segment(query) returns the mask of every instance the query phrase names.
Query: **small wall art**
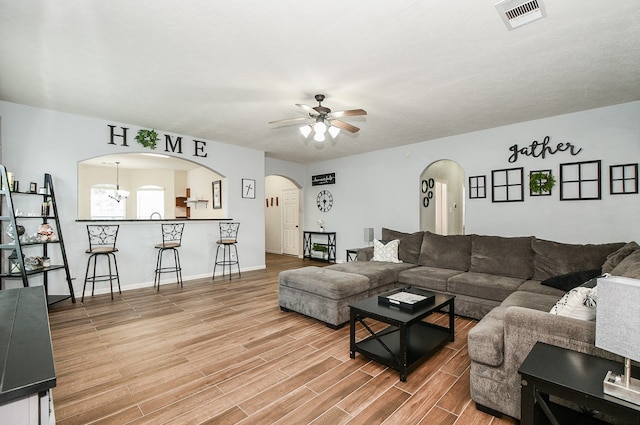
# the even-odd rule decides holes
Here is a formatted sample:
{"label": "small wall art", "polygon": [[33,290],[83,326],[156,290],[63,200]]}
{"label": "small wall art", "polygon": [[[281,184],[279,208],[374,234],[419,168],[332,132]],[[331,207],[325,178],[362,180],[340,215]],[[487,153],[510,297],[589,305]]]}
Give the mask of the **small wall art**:
{"label": "small wall art", "polygon": [[492,202],[520,202],[524,200],[523,167],[504,169],[496,170],[492,170]]}
{"label": "small wall art", "polygon": [[529,180],[530,196],[551,196],[552,192],[552,189],[555,184],[555,179],[550,168],[545,170],[535,170],[530,172],[529,176]]}
{"label": "small wall art", "polygon": [[221,180],[217,180],[217,181],[212,182],[212,189],[213,209],[221,209],[222,207],[222,201],[221,196],[222,198],[221,189]]}
{"label": "small wall art", "polygon": [[592,161],[566,163],[560,164],[560,200],[597,200],[601,199],[601,160],[594,160]]}
{"label": "small wall art", "polygon": [[479,175],[477,176],[469,176],[469,199],[479,199],[486,198],[486,175]]}
{"label": "small wall art", "polygon": [[242,198],[246,198],[255,199],[255,180],[253,179],[244,179],[243,177],[242,182]]}
{"label": "small wall art", "polygon": [[617,194],[638,194],[638,163],[633,164],[611,165],[610,168],[610,194],[614,195]]}

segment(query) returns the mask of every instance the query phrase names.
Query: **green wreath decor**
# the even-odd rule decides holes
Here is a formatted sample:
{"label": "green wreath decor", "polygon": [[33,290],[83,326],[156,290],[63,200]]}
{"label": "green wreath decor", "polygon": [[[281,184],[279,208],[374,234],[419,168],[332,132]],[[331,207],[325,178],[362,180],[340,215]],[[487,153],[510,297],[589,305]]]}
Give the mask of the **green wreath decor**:
{"label": "green wreath decor", "polygon": [[542,172],[535,172],[530,175],[530,182],[529,186],[532,193],[540,194],[550,192],[555,185],[556,181],[552,173]]}
{"label": "green wreath decor", "polygon": [[154,130],[148,130],[142,129],[138,131],[138,132],[135,138],[138,143],[145,147],[155,150],[158,139],[158,133]]}

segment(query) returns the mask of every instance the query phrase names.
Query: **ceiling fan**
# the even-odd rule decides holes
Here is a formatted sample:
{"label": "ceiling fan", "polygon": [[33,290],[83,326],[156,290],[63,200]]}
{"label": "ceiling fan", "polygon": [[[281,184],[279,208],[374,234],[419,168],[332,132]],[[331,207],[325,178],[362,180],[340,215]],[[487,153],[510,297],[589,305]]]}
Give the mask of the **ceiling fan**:
{"label": "ceiling fan", "polygon": [[316,94],[314,99],[318,102],[318,106],[313,107],[303,104],[295,104],[304,110],[308,115],[307,117],[294,118],[272,121],[268,124],[289,124],[312,119],[316,121],[311,124],[302,126],[300,130],[304,137],[308,137],[314,131],[314,140],[322,143],[325,139],[325,132],[329,132],[334,139],[342,129],[351,133],[356,133],[360,130],[359,128],[336,118],[367,115],[366,111],[362,109],[356,109],[333,112],[328,108],[322,105],[326,95],[320,94]]}

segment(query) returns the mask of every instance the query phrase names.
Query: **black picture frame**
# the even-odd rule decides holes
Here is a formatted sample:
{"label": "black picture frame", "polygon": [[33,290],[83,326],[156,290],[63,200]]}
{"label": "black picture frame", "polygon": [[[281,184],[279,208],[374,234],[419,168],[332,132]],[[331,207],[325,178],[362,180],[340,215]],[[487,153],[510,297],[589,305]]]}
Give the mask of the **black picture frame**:
{"label": "black picture frame", "polygon": [[30,182],[29,191],[31,193],[36,193],[37,191],[37,183],[35,182]]}
{"label": "black picture frame", "polygon": [[486,198],[486,175],[480,175],[476,176],[469,176],[469,199],[482,199]]}
{"label": "black picture frame", "polygon": [[601,200],[601,160],[593,160],[591,161],[564,163],[560,163],[560,201],[577,200]]}
{"label": "black picture frame", "polygon": [[247,179],[243,178],[242,181],[242,198],[255,199],[255,179]]}
{"label": "black picture frame", "polygon": [[222,207],[222,197],[221,180],[217,180],[217,181],[212,182],[212,201],[213,199],[212,205],[213,209],[221,209]]}
{"label": "black picture frame", "polygon": [[610,165],[610,195],[627,194],[636,194],[639,192],[638,181],[638,163],[634,163],[630,164]]}
{"label": "black picture frame", "polygon": [[524,201],[524,172],[523,167],[518,167],[516,168],[510,168],[506,169],[492,170],[492,202],[496,203],[505,202],[520,202]]}
{"label": "black picture frame", "polygon": [[[529,196],[533,197],[540,196],[551,196],[552,194],[552,188],[548,191],[543,191],[539,193],[534,192],[531,188],[531,184],[530,183]],[[530,171],[529,176],[529,182],[531,182],[531,177],[533,174],[542,173],[548,175],[546,176],[552,175],[552,170],[550,169],[546,169],[542,170],[534,170]],[[545,184],[547,181],[548,183],[548,179],[544,179]]]}

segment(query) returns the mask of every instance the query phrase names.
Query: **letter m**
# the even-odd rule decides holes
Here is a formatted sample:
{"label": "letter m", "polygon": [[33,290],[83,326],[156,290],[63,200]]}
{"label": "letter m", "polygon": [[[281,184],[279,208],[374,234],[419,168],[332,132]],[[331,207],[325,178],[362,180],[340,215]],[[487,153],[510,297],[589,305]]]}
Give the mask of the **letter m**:
{"label": "letter m", "polygon": [[182,154],[182,137],[178,136],[175,141],[176,142],[173,142],[170,135],[166,134],[165,135],[165,152],[176,152]]}

